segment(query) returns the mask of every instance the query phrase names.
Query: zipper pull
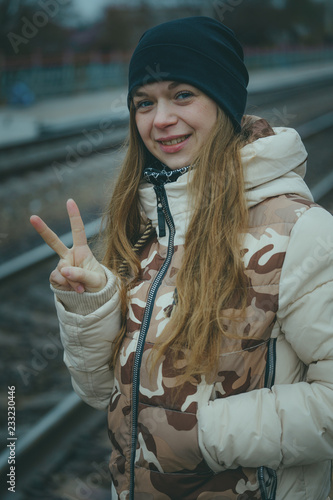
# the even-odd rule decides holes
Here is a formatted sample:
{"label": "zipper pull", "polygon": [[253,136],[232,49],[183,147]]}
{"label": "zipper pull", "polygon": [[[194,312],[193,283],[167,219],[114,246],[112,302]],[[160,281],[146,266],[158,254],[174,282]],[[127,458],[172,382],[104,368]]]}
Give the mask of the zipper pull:
{"label": "zipper pull", "polygon": [[154,186],[155,191],[157,199],[157,211],[158,219],[159,237],[162,237],[161,238],[166,236],[166,229],[165,224],[166,226],[165,216],[163,210],[161,198],[161,193],[162,189],[158,186]]}
{"label": "zipper pull", "polygon": [[165,222],[165,218],[161,202],[159,202],[157,208],[158,218],[159,236],[159,237],[163,237],[166,236]]}

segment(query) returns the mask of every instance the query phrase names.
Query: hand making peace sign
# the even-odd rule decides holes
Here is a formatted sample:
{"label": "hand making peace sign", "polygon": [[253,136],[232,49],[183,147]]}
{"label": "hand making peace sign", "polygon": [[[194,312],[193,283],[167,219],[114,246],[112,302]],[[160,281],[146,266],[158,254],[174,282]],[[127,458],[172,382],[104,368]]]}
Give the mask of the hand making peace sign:
{"label": "hand making peace sign", "polygon": [[90,292],[98,292],[104,288],[107,280],[103,268],[96,259],[92,253],[88,245],[83,222],[81,218],[79,210],[73,199],[67,200],[67,211],[69,216],[73,238],[73,247],[70,249],[66,247],[58,237],[45,223],[41,218],[35,215],[31,216],[30,221],[34,228],[41,236],[51,249],[55,251],[61,259],[56,268],[50,275],[50,282],[54,288],[65,291],[76,291],[77,293]]}

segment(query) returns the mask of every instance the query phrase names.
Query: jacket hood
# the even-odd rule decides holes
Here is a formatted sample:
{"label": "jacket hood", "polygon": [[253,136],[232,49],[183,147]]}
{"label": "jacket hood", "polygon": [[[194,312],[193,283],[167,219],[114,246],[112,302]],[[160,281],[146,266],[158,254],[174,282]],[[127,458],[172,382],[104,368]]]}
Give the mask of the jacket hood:
{"label": "jacket hood", "polygon": [[265,137],[260,138],[242,148],[241,155],[244,171],[246,195],[247,202],[249,207],[254,206],[266,199],[271,197],[289,193],[297,194],[309,200],[314,201],[311,193],[304,181],[306,170],[307,152],[296,129],[278,127],[273,129],[275,134]]}
{"label": "jacket hood", "polygon": [[[314,201],[311,193],[303,179],[306,171],[307,152],[297,131],[292,128],[273,128],[274,135],[261,137],[243,147],[241,151],[241,158],[243,163],[247,203],[250,208],[258,204],[268,198],[290,193],[298,195],[309,200]],[[191,212],[191,205],[188,198],[187,187],[193,174],[192,170],[179,177],[174,183],[165,184],[165,188],[168,198],[168,203],[176,225],[176,239],[175,244],[182,244]],[[155,228],[158,224],[156,196],[152,184],[142,181],[140,188],[140,202],[145,213]]]}

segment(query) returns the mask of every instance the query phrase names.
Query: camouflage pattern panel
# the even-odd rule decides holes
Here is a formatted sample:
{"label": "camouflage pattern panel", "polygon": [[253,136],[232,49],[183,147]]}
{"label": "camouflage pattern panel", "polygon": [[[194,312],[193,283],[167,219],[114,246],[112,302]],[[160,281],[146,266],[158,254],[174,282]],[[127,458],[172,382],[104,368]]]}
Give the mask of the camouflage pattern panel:
{"label": "camouflage pattern panel", "polygon": [[[149,376],[150,352],[170,318],[164,312],[172,304],[175,285],[175,278],[181,264],[183,247],[175,247],[172,262],[156,296],[141,365],[135,471],[135,498],[204,500],[208,499],[233,500],[261,499],[256,469],[239,468],[214,474],[203,459],[199,448],[196,412],[201,393],[206,384],[204,379],[193,379],[178,387],[177,376],[182,373],[186,359],[185,353],[180,353],[177,361],[167,354],[160,361],[153,376]],[[211,387],[211,399],[226,397],[264,387],[268,341],[271,335],[278,306],[279,282],[291,230],[299,215],[314,204],[292,194],[267,200],[250,210],[249,230],[244,239],[244,255],[245,271],[248,281],[248,294],[245,317],[241,322],[237,317],[238,311],[232,306],[224,311],[224,323],[228,335],[221,337],[221,348],[217,375]],[[150,287],[166,256],[166,251],[155,238],[144,250],[142,257],[142,281],[131,291],[127,325],[128,330],[115,371],[115,389],[110,401],[109,422],[110,434],[113,450],[110,462],[111,474],[120,499],[128,499],[131,432],[131,397],[133,362],[142,320]]]}
{"label": "camouflage pattern panel", "polygon": [[[115,385],[114,390],[111,396],[108,411],[108,432],[111,443],[112,449],[109,466],[113,483],[118,493],[129,488],[130,467],[131,445],[131,415],[132,409],[131,398],[121,393],[119,379],[115,378]],[[119,366],[117,371],[119,374]]]}
{"label": "camouflage pattern panel", "polygon": [[191,474],[174,474],[151,472],[141,468],[136,470],[136,486],[138,493],[135,494],[135,499],[150,500],[225,500],[261,500],[255,469],[235,469],[216,474],[211,472],[204,474],[195,471]]}
{"label": "camouflage pattern panel", "polygon": [[211,399],[222,398],[246,392],[264,387],[265,374],[267,358],[267,350],[268,342],[259,342],[258,345],[242,348],[242,344],[246,346],[245,342],[239,342],[238,346],[240,350],[220,356],[219,365],[219,369],[213,386]]}
{"label": "camouflage pattern panel", "polygon": [[[289,241],[291,231],[299,216],[309,208],[317,205],[311,201],[302,199],[296,195],[284,195],[271,198],[250,209],[249,220],[249,229],[244,240],[244,256],[245,272],[249,282],[248,305],[249,309],[247,315],[249,322],[242,331],[247,333],[249,338],[267,339],[278,307],[278,295],[280,278],[283,264]],[[263,329],[269,328],[265,335]]]}
{"label": "camouflage pattern panel", "polygon": [[[258,498],[258,487],[255,470],[244,471],[239,469],[230,473],[213,474],[203,459],[199,448],[196,412],[201,389],[205,382],[194,379],[178,387],[177,377],[182,373],[186,357],[181,353],[176,361],[167,354],[157,367],[153,377],[149,377],[149,355],[154,343],[159,337],[169,319],[164,310],[172,303],[175,285],[175,278],[181,262],[183,247],[175,247],[171,264],[156,297],[149,330],[143,355],[140,383],[140,400],[138,418],[135,482],[137,492],[135,497],[150,498],[175,498],[175,491],[179,492],[180,498],[197,498],[198,494],[203,498],[214,498],[221,490],[223,484],[225,498],[234,499],[248,491],[252,498]],[[130,400],[134,354],[150,286],[164,260],[157,242],[153,242],[143,260],[143,280],[130,292],[131,298],[128,315],[128,333],[123,345],[115,375],[117,383],[111,401],[109,418],[110,434],[113,447],[110,463],[110,469],[117,491],[127,498],[128,487],[130,450],[127,443],[130,442],[131,422]],[[231,380],[227,373],[228,385],[233,384],[235,371],[233,366]],[[117,406],[117,410],[114,416],[112,410]]]}
{"label": "camouflage pattern panel", "polygon": [[290,238],[290,233],[297,219],[308,209],[319,205],[292,194],[270,198],[249,210],[249,228],[244,240],[244,255],[245,271],[248,281],[248,293],[245,320],[237,320],[237,310],[231,308],[225,311],[224,325],[228,336],[223,336],[222,341],[218,377],[214,385],[213,398],[220,397],[225,397],[263,387],[264,383],[267,352],[267,342],[271,335],[278,307],[279,285],[282,268]]}

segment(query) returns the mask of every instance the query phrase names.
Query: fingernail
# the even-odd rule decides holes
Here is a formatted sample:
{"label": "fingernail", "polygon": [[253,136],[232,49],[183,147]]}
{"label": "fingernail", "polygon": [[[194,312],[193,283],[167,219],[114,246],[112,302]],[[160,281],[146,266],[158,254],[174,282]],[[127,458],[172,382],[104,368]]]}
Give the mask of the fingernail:
{"label": "fingernail", "polygon": [[80,284],[77,288],[77,292],[79,293],[83,293],[85,290],[83,286],[81,285]]}
{"label": "fingernail", "polygon": [[61,271],[61,273],[67,277],[71,276],[70,275],[70,270],[67,268],[63,268]]}

